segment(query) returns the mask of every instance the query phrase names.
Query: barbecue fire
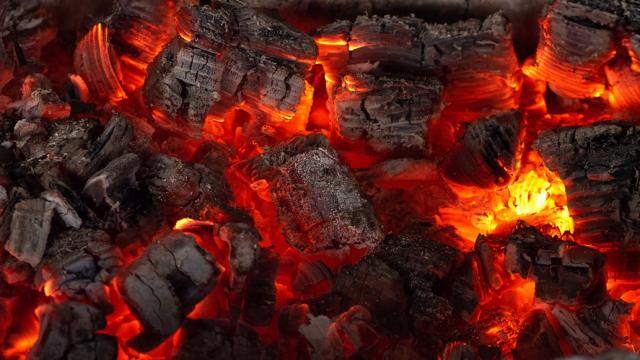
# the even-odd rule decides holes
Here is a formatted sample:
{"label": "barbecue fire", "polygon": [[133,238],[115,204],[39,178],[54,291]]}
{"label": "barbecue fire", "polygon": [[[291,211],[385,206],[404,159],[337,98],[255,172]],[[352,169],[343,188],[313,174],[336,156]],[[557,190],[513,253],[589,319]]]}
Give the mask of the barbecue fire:
{"label": "barbecue fire", "polygon": [[636,359],[640,341],[640,130],[637,124],[640,86],[640,5],[633,1],[557,0],[474,2],[337,1],[237,0],[142,0],[81,2],[61,0],[0,1],[0,359],[440,359],[551,359],[579,355],[581,359]]}

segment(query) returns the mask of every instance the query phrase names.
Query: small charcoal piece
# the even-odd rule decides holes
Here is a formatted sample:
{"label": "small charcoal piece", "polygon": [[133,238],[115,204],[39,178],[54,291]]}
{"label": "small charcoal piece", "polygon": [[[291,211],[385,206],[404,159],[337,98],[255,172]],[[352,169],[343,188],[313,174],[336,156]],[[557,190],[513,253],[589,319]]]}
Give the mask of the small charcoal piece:
{"label": "small charcoal piece", "polygon": [[554,359],[563,356],[560,346],[559,339],[554,330],[544,310],[534,310],[527,315],[517,340],[517,344],[514,350],[514,359],[521,360]]}
{"label": "small charcoal piece", "polygon": [[204,250],[198,246],[193,237],[182,233],[172,233],[151,244],[140,257],[122,270],[117,279],[117,285],[125,301],[143,326],[143,331],[131,340],[128,345],[137,350],[145,352],[154,348],[179,328],[189,312],[214,288],[220,271],[213,258]]}
{"label": "small charcoal piece", "polygon": [[279,265],[279,255],[273,249],[267,248],[262,248],[254,268],[247,278],[246,283],[246,290],[242,307],[242,317],[248,324],[255,325],[268,325],[271,321],[275,312],[276,294],[275,280]]}
{"label": "small charcoal piece", "polygon": [[575,222],[575,236],[581,243],[629,249],[640,245],[640,175],[637,170],[640,166],[640,129],[627,123],[603,122],[589,126],[565,127],[545,132],[536,140],[533,146],[542,156],[550,170],[557,172],[565,184],[569,211]]}
{"label": "small charcoal piece", "polygon": [[340,297],[342,310],[346,310],[355,305],[362,305],[371,313],[373,321],[381,331],[399,334],[406,330],[405,311],[407,304],[402,283],[402,279],[398,273],[378,258],[372,256],[368,256],[356,264],[343,266],[336,276],[332,291]]}
{"label": "small charcoal piece", "polygon": [[136,186],[136,174],[141,165],[141,159],[135,154],[127,153],[109,162],[104,168],[93,175],[88,179],[82,191],[82,195],[93,203],[96,207],[104,205],[112,209],[117,209],[127,198],[131,194],[131,189]]}
{"label": "small charcoal piece", "polygon": [[146,173],[143,177],[143,181],[146,185],[156,201],[164,208],[166,213],[177,220],[185,217],[198,218],[203,210],[213,207],[218,208],[225,208],[232,196],[229,186],[223,173],[220,169],[212,169],[201,164],[188,164],[176,158],[164,155],[153,156],[145,165],[147,168]]}
{"label": "small charcoal piece", "polygon": [[594,355],[622,344],[624,341],[618,333],[622,319],[630,313],[632,305],[621,300],[608,300],[599,305],[582,307],[576,313],[559,305],[554,306],[552,310],[553,315],[564,331],[568,342],[572,345],[577,353]]}
{"label": "small charcoal piece", "polygon": [[91,147],[87,149],[78,149],[76,153],[66,161],[66,166],[69,171],[82,179],[86,179],[105,166],[110,161],[123,154],[126,150],[133,136],[133,128],[126,118],[116,114],[112,116],[101,134],[95,141]]}
{"label": "small charcoal piece", "polygon": [[278,145],[267,152],[249,160],[237,164],[235,168],[249,185],[257,181],[266,181],[269,185],[270,196],[276,207],[278,219],[284,226],[283,232],[288,243],[297,248],[309,252],[313,252],[351,248],[374,248],[383,238],[382,230],[369,203],[361,193],[347,167],[341,164],[337,154],[330,146],[326,137],[317,134],[292,138],[289,142]]}
{"label": "small charcoal piece", "polygon": [[215,10],[208,6],[194,6],[183,9],[179,17],[178,36],[166,46],[149,68],[149,74],[144,85],[144,95],[148,106],[156,112],[154,117],[158,125],[175,130],[181,128],[176,120],[184,119],[197,135],[205,120],[207,113],[220,118],[240,103],[255,115],[276,122],[286,122],[293,118],[297,108],[306,92],[305,78],[316,56],[317,51],[313,40],[308,36],[265,14],[230,1],[220,1]]}
{"label": "small charcoal piece", "polygon": [[260,256],[260,248],[259,244],[261,237],[255,228],[249,225],[242,223],[227,223],[220,227],[219,232],[220,239],[228,244],[229,248],[229,260],[231,267],[231,287],[235,289],[239,288],[243,288],[247,277],[254,267]]}
{"label": "small charcoal piece", "polygon": [[261,360],[276,359],[276,355],[273,349],[261,343],[257,333],[245,325],[239,324],[234,331],[229,324],[221,320],[189,319],[184,324],[182,328],[184,337],[182,342],[174,357],[177,360],[188,360],[211,359],[216,360],[239,359],[252,359]]}
{"label": "small charcoal piece", "polygon": [[0,38],[4,38],[5,43],[14,43],[18,46],[23,57],[25,57],[29,60],[39,60],[43,48],[56,39],[58,31],[52,11],[42,6],[43,2],[39,0],[8,0],[0,3],[0,12],[2,15],[0,22]]}
{"label": "small charcoal piece", "polygon": [[81,300],[88,299],[100,306],[105,306],[108,310],[110,306],[106,295],[105,288],[118,270],[123,264],[122,254],[119,249],[113,245],[108,234],[101,230],[95,230],[83,228],[77,230],[73,229],[65,231],[53,237],[47,247],[40,271],[40,281],[44,286],[47,296],[61,297],[65,296],[72,299]]}
{"label": "small charcoal piece", "polygon": [[446,179],[459,185],[486,188],[493,188],[506,185],[513,179],[521,156],[522,148],[520,141],[524,126],[521,113],[517,110],[492,116],[474,121],[466,127],[465,132],[460,144],[453,148],[441,165],[443,173]]}
{"label": "small charcoal piece", "polygon": [[5,249],[16,258],[29,264],[35,268],[41,261],[45,251],[49,234],[51,229],[51,223],[55,207],[54,204],[43,199],[29,199],[18,202],[12,213],[10,232],[10,236],[5,244]]}
{"label": "small charcoal piece", "polygon": [[38,309],[39,329],[38,340],[28,354],[28,359],[45,359],[49,360],[78,359],[116,360],[118,351],[117,338],[103,334],[97,334],[98,330],[103,329],[106,325],[105,315],[99,310],[89,305],[76,302],[67,302],[59,304],[49,304],[43,305]]}
{"label": "small charcoal piece", "polygon": [[536,228],[520,223],[509,237],[506,247],[504,264],[508,272],[520,274],[524,279],[530,276],[536,282],[535,291],[535,296],[542,301],[570,305],[600,303],[606,296],[604,266],[604,257],[601,253],[594,249],[578,245],[570,241],[564,241],[541,234]]}
{"label": "small charcoal piece", "polygon": [[82,225],[82,220],[70,202],[60,191],[56,190],[47,190],[40,194],[41,198],[49,202],[54,206],[56,213],[62,220],[67,227],[78,228]]}

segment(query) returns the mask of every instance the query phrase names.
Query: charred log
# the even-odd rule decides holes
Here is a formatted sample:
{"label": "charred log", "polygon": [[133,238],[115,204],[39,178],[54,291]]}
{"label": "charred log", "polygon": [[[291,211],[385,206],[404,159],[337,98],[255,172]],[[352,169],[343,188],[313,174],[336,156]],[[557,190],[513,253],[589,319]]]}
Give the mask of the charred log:
{"label": "charred log", "polygon": [[569,210],[576,223],[575,235],[582,243],[614,247],[636,247],[640,242],[640,198],[638,169],[639,165],[640,135],[638,128],[627,124],[612,122],[607,122],[583,127],[567,127],[543,133],[534,143],[534,147],[546,161],[550,169],[557,172],[566,185],[568,205]]}
{"label": "charred log", "polygon": [[198,246],[192,237],[179,233],[173,233],[161,239],[146,249],[142,256],[124,269],[118,279],[118,286],[127,304],[143,325],[144,330],[130,341],[130,346],[141,351],[148,351],[154,348],[179,328],[189,312],[213,289],[220,271],[211,256],[204,250]]}
{"label": "charred log", "polygon": [[96,332],[106,326],[106,320],[104,314],[99,310],[89,305],[75,302],[68,302],[60,304],[52,305],[48,304],[43,306],[38,313],[40,327],[38,340],[29,353],[29,359],[65,359],[74,358],[78,359],[115,360],[117,356],[117,342],[114,337]]}
{"label": "charred log", "polygon": [[[309,252],[350,248],[374,248],[382,239],[382,231],[370,205],[360,192],[354,179],[345,166],[341,164],[335,151],[330,147],[326,138],[320,135],[311,135],[304,137],[297,137],[288,142],[273,148],[269,152],[235,165],[249,184],[262,180],[268,182],[271,199],[277,207],[279,221],[284,225],[283,232],[287,241],[293,246]],[[332,188],[331,194],[326,192],[326,188]]]}

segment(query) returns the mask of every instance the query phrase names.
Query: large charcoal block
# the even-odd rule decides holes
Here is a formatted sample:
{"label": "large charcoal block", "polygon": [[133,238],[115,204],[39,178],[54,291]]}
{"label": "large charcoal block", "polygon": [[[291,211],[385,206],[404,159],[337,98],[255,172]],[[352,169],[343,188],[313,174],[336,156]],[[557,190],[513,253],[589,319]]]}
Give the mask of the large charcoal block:
{"label": "large charcoal block", "polygon": [[337,154],[329,145],[327,139],[320,135],[311,135],[297,138],[273,148],[268,152],[235,166],[249,183],[265,179],[269,184],[270,196],[276,207],[279,221],[284,224],[283,232],[287,241],[293,246],[309,252],[353,247],[358,248],[374,248],[383,238],[382,230],[369,203],[358,189],[356,181],[345,166],[341,164]]}
{"label": "large charcoal block", "polygon": [[186,316],[215,286],[220,271],[212,257],[204,250],[198,246],[193,237],[180,233],[172,233],[149,246],[141,256],[123,270],[118,278],[118,286],[125,301],[143,325],[144,331],[131,340],[130,346],[141,351],[151,350],[180,327]]}
{"label": "large charcoal block", "polygon": [[608,247],[625,248],[640,246],[640,172],[640,131],[638,127],[623,122],[603,122],[588,126],[565,127],[545,132],[536,140],[533,146],[540,153],[550,169],[558,173],[565,184],[569,211],[575,221],[575,236],[582,243]]}

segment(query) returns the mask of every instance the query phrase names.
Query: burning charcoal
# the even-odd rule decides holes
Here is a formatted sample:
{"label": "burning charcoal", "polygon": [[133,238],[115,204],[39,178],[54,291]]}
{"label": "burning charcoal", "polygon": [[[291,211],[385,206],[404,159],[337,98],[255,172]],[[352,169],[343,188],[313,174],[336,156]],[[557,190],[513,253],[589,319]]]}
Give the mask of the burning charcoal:
{"label": "burning charcoal", "polygon": [[22,98],[19,107],[24,118],[29,119],[46,119],[55,120],[69,117],[70,113],[70,105],[63,102],[53,90],[50,81],[41,74],[34,74],[26,77],[22,86]]}
{"label": "burning charcoal", "polygon": [[144,331],[130,341],[129,346],[139,351],[150,351],[178,329],[190,311],[214,288],[220,271],[212,257],[204,250],[198,246],[193,238],[181,233],[172,233],[149,246],[140,257],[124,269],[118,279],[118,287],[126,303],[143,325]]}
{"label": "burning charcoal", "polygon": [[54,205],[57,215],[62,219],[66,226],[78,229],[82,224],[82,220],[78,214],[69,202],[59,191],[55,190],[48,190],[40,194],[40,197]]}
{"label": "burning charcoal", "polygon": [[109,41],[109,29],[104,25],[98,22],[78,43],[74,55],[74,66],[76,73],[80,75],[87,85],[92,96],[99,99],[107,99],[113,101],[118,101],[127,97],[122,87],[122,75],[120,72],[118,60],[114,51],[111,47]]}
{"label": "burning charcoal", "polygon": [[519,335],[516,348],[514,352],[515,359],[522,360],[553,359],[561,357],[563,354],[560,347],[559,340],[544,310],[534,310],[529,314],[525,320]]}
{"label": "burning charcoal", "polygon": [[235,359],[256,359],[260,360],[275,359],[275,352],[261,343],[256,332],[245,326],[239,325],[233,336],[228,324],[218,320],[212,320],[200,319],[194,320],[188,319],[183,326],[184,335],[184,339],[177,352],[174,358],[177,360],[194,360],[207,358],[216,360]]}
{"label": "burning charcoal", "polygon": [[470,320],[480,302],[479,296],[475,290],[478,284],[477,272],[475,270],[473,256],[467,255],[464,262],[452,275],[450,290],[445,291],[442,295],[447,299],[457,314],[466,321]]}
{"label": "burning charcoal", "polygon": [[449,180],[459,185],[486,188],[492,188],[508,184],[514,177],[522,151],[520,140],[523,130],[521,113],[516,111],[505,113],[473,121],[466,129],[461,144],[456,147],[449,153],[442,166],[444,176]]}
{"label": "burning charcoal", "polygon": [[5,249],[15,257],[35,267],[40,263],[44,254],[51,226],[51,222],[55,206],[51,203],[43,199],[29,199],[18,202],[12,214],[10,235],[8,240],[5,245]]}
{"label": "burning charcoal", "polygon": [[358,305],[352,307],[343,313],[330,325],[326,334],[326,340],[321,352],[317,355],[319,359],[330,359],[341,358],[342,356],[358,358],[370,358],[373,354],[367,352],[371,351],[375,351],[375,343],[379,340],[379,336],[371,325],[373,320],[372,316],[366,308]]}
{"label": "burning charcoal", "polygon": [[442,359],[445,360],[474,360],[478,358],[477,351],[473,347],[468,344],[461,342],[448,343],[443,352]]}
{"label": "burning charcoal", "polygon": [[279,256],[274,250],[267,248],[262,248],[254,268],[247,278],[246,283],[246,291],[242,308],[243,320],[252,325],[268,325],[273,317],[275,310],[276,295],[275,280],[277,274],[279,263]]}
{"label": "burning charcoal", "polygon": [[38,311],[38,316],[40,327],[38,340],[29,353],[29,359],[87,359],[108,360],[117,358],[117,341],[114,337],[103,334],[97,334],[98,330],[103,329],[106,325],[106,320],[103,313],[90,305],[74,302],[65,303],[52,305],[51,304],[43,305]]}
{"label": "burning charcoal", "polygon": [[514,232],[509,238],[506,248],[505,263],[506,269],[513,273],[519,273],[524,279],[530,275],[536,283],[535,294],[538,299],[547,302],[556,302],[568,305],[575,305],[581,303],[596,303],[601,301],[606,294],[603,268],[604,262],[604,256],[597,250],[578,245],[572,242],[549,237],[542,235],[534,228],[519,224]]}
{"label": "burning charcoal", "polygon": [[34,269],[30,265],[15,258],[7,252],[3,252],[0,256],[0,277],[8,284],[14,286],[18,286],[22,284],[27,284],[30,288],[34,273]]}
{"label": "burning charcoal", "polygon": [[604,65],[614,56],[614,34],[612,30],[619,19],[615,14],[597,9],[597,2],[565,0],[557,0],[549,7],[545,18],[542,23],[542,29],[534,63],[525,68],[525,73],[533,77],[546,81],[554,92],[564,97],[576,99],[598,97],[604,93],[606,80],[603,71]]}
{"label": "burning charcoal", "polygon": [[574,348],[578,353],[594,355],[622,343],[622,339],[617,332],[623,317],[629,314],[632,305],[621,300],[608,300],[601,304],[591,307],[587,306],[580,309],[575,313],[559,305],[554,306],[552,312],[554,316],[566,334],[566,339]]}
{"label": "burning charcoal", "polygon": [[148,164],[148,168],[145,180],[150,191],[158,202],[166,208],[167,212],[172,213],[176,219],[187,217],[198,218],[203,210],[209,207],[225,208],[227,203],[231,198],[231,192],[223,173],[206,167],[200,164],[187,164],[174,157],[160,155],[152,158]]}
{"label": "burning charcoal", "polygon": [[[504,283],[500,269],[497,268],[495,261],[500,251],[504,250],[504,245],[500,246],[495,246],[491,243],[490,239],[482,235],[480,235],[476,240],[474,249],[482,269],[482,272],[489,286],[495,290],[498,290]],[[525,262],[527,263],[515,265],[521,271],[517,271],[523,276],[528,276],[525,274],[523,275],[523,271],[529,267],[531,263]]]}
{"label": "burning charcoal", "polygon": [[126,150],[133,136],[133,128],[125,118],[118,115],[113,115],[101,134],[89,149],[79,149],[74,156],[66,161],[66,165],[68,170],[82,179],[86,179],[102,168],[110,161],[123,154]]}
{"label": "burning charcoal", "polygon": [[20,202],[30,197],[28,192],[23,188],[15,187],[10,191],[8,201],[0,218],[0,245],[4,246],[7,240],[9,239],[11,231],[11,225],[16,206]]}
{"label": "burning charcoal", "polygon": [[359,248],[374,248],[382,239],[382,231],[370,205],[361,194],[354,179],[345,166],[341,164],[335,151],[330,147],[326,138],[320,135],[312,135],[304,137],[297,137],[286,143],[273,148],[268,152],[237,165],[236,169],[241,171],[249,183],[265,179],[270,185],[270,195],[277,208],[279,220],[284,224],[283,232],[287,241],[293,246],[308,252],[354,247]]}
{"label": "burning charcoal", "polygon": [[379,326],[381,331],[388,331],[399,333],[406,329],[406,324],[403,320],[407,303],[401,279],[398,273],[376,257],[368,256],[356,264],[343,266],[337,274],[332,291],[342,297],[342,309],[346,310],[355,305],[361,305],[370,311],[374,322]]}
{"label": "burning charcoal", "polygon": [[292,288],[296,293],[303,294],[305,291],[314,286],[319,284],[324,281],[331,281],[334,279],[334,275],[324,262],[319,260],[314,262],[304,261],[299,263],[296,269],[297,270],[294,276],[292,284]]}
{"label": "burning charcoal", "polygon": [[47,295],[54,296],[64,295],[68,297],[80,300],[87,297],[100,306],[108,303],[102,287],[106,286],[123,262],[122,255],[119,249],[112,244],[109,235],[102,231],[82,228],[78,230],[68,230],[53,237],[46,250],[41,269],[41,280],[44,285]]}
{"label": "burning charcoal", "polygon": [[630,124],[614,122],[604,122],[589,126],[577,127],[565,127],[543,133],[532,146],[542,155],[551,171],[556,171],[566,185],[569,212],[575,221],[575,235],[582,243],[620,248],[630,248],[640,245],[640,192],[638,188],[640,176],[636,170],[640,165],[640,130]]}
{"label": "burning charcoal", "polygon": [[231,277],[232,288],[243,287],[247,277],[260,257],[260,250],[259,243],[261,239],[259,233],[251,226],[241,223],[229,223],[222,226],[219,231],[220,238],[228,244],[230,249],[229,252],[232,279]]}
{"label": "burning charcoal", "polygon": [[335,131],[343,138],[349,141],[363,140],[375,150],[382,153],[398,152],[403,153],[422,154],[426,149],[425,139],[429,120],[439,115],[442,84],[437,79],[429,78],[421,79],[411,78],[376,76],[364,74],[351,74],[344,78],[342,86],[335,91]]}
{"label": "burning charcoal", "polygon": [[214,10],[207,6],[194,6],[184,9],[179,18],[179,35],[169,44],[149,67],[149,75],[144,86],[144,94],[148,106],[156,112],[154,117],[158,125],[176,130],[180,127],[173,120],[183,117],[198,134],[208,112],[220,118],[235,106],[242,102],[258,116],[267,115],[275,122],[288,121],[294,116],[302,97],[306,93],[305,76],[316,55],[315,43],[304,34],[264,14],[229,1],[224,1]]}
{"label": "burning charcoal", "polygon": [[130,193],[132,188],[136,185],[136,173],[139,169],[141,164],[140,158],[136,154],[129,153],[121,156],[113,160],[104,168],[92,176],[86,183],[82,192],[83,196],[89,199],[97,206],[105,204],[112,209],[117,209]]}
{"label": "burning charcoal", "polygon": [[[331,80],[337,84],[348,87],[352,71],[369,72],[398,73],[399,69],[422,72],[434,70],[442,75],[441,79],[444,85],[443,102],[447,105],[443,111],[450,118],[462,121],[468,121],[495,111],[505,111],[516,107],[518,103],[518,63],[512,44],[510,30],[505,18],[499,14],[493,14],[483,21],[473,19],[449,25],[427,24],[413,17],[398,18],[394,17],[360,16],[353,22],[336,22],[319,30],[316,40],[320,46],[319,62],[323,64]],[[430,116],[432,112],[426,112],[421,116]]]}

